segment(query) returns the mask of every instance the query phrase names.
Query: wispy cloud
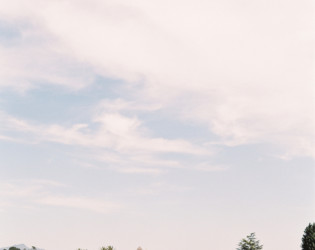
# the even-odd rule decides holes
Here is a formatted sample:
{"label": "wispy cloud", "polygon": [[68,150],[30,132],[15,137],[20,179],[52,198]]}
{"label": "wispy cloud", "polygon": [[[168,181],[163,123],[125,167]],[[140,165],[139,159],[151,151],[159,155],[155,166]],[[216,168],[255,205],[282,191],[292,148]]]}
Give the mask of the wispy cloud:
{"label": "wispy cloud", "polygon": [[118,150],[121,152],[172,152],[194,154],[210,154],[211,152],[205,148],[192,144],[187,141],[179,139],[174,140],[162,138],[156,138],[147,136],[142,132],[141,123],[137,118],[125,116],[118,113],[104,113],[95,118],[92,122],[99,126],[96,130],[91,130],[88,124],[75,124],[69,127],[65,127],[57,124],[50,125],[32,124],[24,120],[16,118],[3,113],[0,117],[2,124],[0,128],[3,131],[16,131],[26,135],[30,134],[37,142],[42,141],[50,141],[65,144],[86,146],[87,147],[103,147]]}
{"label": "wispy cloud", "polygon": [[[167,168],[185,168],[187,164],[181,159],[180,155],[191,155],[197,157],[211,157],[214,153],[212,147],[199,144],[192,143],[184,139],[170,139],[152,136],[149,129],[145,127],[137,117],[130,117],[117,112],[113,113],[103,112],[96,112],[95,116],[90,119],[89,123],[81,124],[75,124],[67,126],[56,124],[49,125],[36,123],[17,118],[1,112],[0,119],[1,123],[0,127],[0,131],[5,134],[10,134],[10,139],[22,141],[24,143],[33,143],[51,142],[71,146],[77,146],[88,150],[82,153],[71,153],[74,160],[80,158],[81,165],[82,161],[91,166],[91,161],[98,161],[94,166],[99,166],[105,163],[108,167],[121,173],[138,174],[162,174],[167,172]],[[170,160],[163,157],[168,154],[175,154]]]}
{"label": "wispy cloud", "polygon": [[194,187],[189,186],[185,186],[173,184],[171,184],[164,182],[154,182],[144,188],[138,188],[132,189],[128,191],[131,195],[136,196],[141,195],[149,195],[156,196],[160,195],[164,193],[181,193],[194,190]]}
{"label": "wispy cloud", "polygon": [[[41,205],[60,207],[66,207],[77,210],[81,210],[81,209],[99,213],[107,213],[116,211],[122,207],[117,202],[105,201],[101,198],[92,198],[81,196],[66,195],[62,194],[62,190],[68,185],[55,181],[44,179],[38,179],[36,180],[14,180],[2,182],[0,185],[0,196],[2,203],[0,207],[5,211],[9,207],[19,207],[23,204],[23,207],[32,209]],[[52,186],[54,190],[47,189]]]}
{"label": "wispy cloud", "polygon": [[[232,229],[230,239],[216,243],[208,237],[210,231],[217,240],[227,231],[221,221],[241,222],[246,230],[253,226],[252,218],[278,218],[287,229],[311,218],[309,197],[313,197],[313,166],[311,157],[315,157],[314,47],[313,5],[311,0],[288,1],[284,0],[247,1],[161,0],[49,0],[0,0],[0,132],[1,156],[0,209],[11,226],[22,230],[5,230],[6,240],[36,235],[52,249],[75,249],[72,239],[80,239],[95,249],[95,237],[105,235],[114,242],[124,234],[135,241],[143,235],[150,249],[160,249],[167,245],[172,249],[201,248],[208,243],[214,249],[231,249],[240,237],[238,228]],[[86,226],[70,231],[77,218],[68,215],[71,211],[92,213],[86,219]],[[54,230],[60,239],[65,232],[72,232],[62,245],[52,240],[41,226]],[[259,226],[271,243],[276,233],[268,224]],[[289,237],[284,248],[289,250],[299,247],[298,237]],[[146,228],[151,228],[166,239],[164,243],[159,242]],[[28,234],[20,227],[21,223],[30,224],[38,223],[38,227],[29,227]],[[86,228],[91,228],[99,234],[87,239]],[[102,222],[107,212],[111,217],[106,228]],[[295,210],[294,204],[304,205],[304,212]],[[118,248],[127,249],[130,241],[121,244]],[[247,199],[257,193],[261,195],[253,200]],[[120,228],[119,233],[109,229],[115,226]],[[287,221],[288,213],[294,217],[294,221]],[[187,217],[192,227],[185,227]],[[9,181],[14,176],[22,179]],[[240,204],[234,210],[235,200]],[[267,211],[271,204],[275,209]]]}
{"label": "wispy cloud", "polygon": [[205,162],[201,162],[203,163],[198,164],[195,166],[194,167],[195,169],[207,172],[219,172],[228,170],[229,168],[228,166],[220,165],[216,165],[211,163]]}
{"label": "wispy cloud", "polygon": [[[222,4],[201,2],[191,7],[189,1],[167,3],[174,5],[180,14],[175,20],[172,13],[165,10],[163,1],[159,3],[114,1],[103,2],[94,0],[87,5],[85,1],[59,1],[43,2],[33,1],[26,6],[20,1],[10,1],[0,12],[9,21],[22,18],[32,24],[20,30],[24,42],[11,48],[0,48],[2,63],[1,83],[22,89],[39,82],[48,82],[76,89],[90,84],[94,72],[104,76],[125,80],[137,101],[137,113],[142,108],[154,109],[159,108],[171,110],[178,118],[195,122],[207,127],[222,139],[221,144],[234,145],[257,143],[270,143],[281,149],[285,155],[314,155],[314,94],[312,84],[313,63],[309,55],[312,48],[308,45],[313,36],[312,23],[305,14],[296,20],[288,19],[286,23],[279,25],[277,11],[271,8],[265,10],[271,20],[269,24],[261,25],[259,16],[251,16],[251,12],[258,8],[259,4],[255,3],[241,16],[236,13],[242,12],[242,7],[232,4],[237,11],[228,11]],[[118,100],[105,105],[110,111],[97,119],[113,133],[139,126],[139,120],[119,115],[119,111],[135,101]],[[82,135],[80,125],[70,128],[65,128],[55,125],[47,129],[47,133],[56,136],[56,141],[84,144],[111,144],[113,139],[101,137],[102,142]],[[124,143],[114,143],[118,149],[133,148],[145,145],[156,151],[162,150],[199,151],[182,141],[169,141],[161,138],[143,139],[142,143],[133,144],[134,139],[125,138]],[[286,15],[297,9],[286,2]],[[143,89],[134,88],[140,81]],[[250,33],[255,24],[257,29]],[[81,70],[81,64],[83,68],[92,70]]]}
{"label": "wispy cloud", "polygon": [[112,212],[120,208],[118,205],[112,202],[106,202],[100,199],[93,199],[85,197],[58,196],[50,195],[51,196],[46,196],[41,198],[37,201],[38,203],[47,205],[51,206],[62,207],[68,207],[74,209],[81,209],[88,210],[93,212],[102,213],[107,213]]}
{"label": "wispy cloud", "polygon": [[115,168],[115,170],[122,173],[133,174],[151,174],[156,175],[161,174],[166,172],[165,170],[156,168],[148,168],[132,167],[128,166],[130,167],[120,168]]}

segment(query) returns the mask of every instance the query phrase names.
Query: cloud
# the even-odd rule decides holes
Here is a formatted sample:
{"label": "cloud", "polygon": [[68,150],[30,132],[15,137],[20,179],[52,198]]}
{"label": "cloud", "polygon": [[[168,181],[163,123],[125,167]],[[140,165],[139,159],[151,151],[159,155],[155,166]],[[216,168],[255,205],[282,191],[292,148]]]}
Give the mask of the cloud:
{"label": "cloud", "polygon": [[211,152],[204,148],[179,139],[175,140],[146,136],[141,130],[141,122],[136,118],[127,117],[117,113],[104,113],[96,117],[93,121],[99,127],[93,130],[89,128],[89,124],[74,124],[68,128],[57,124],[48,125],[32,124],[24,120],[13,117],[2,112],[0,119],[2,123],[0,131],[16,131],[36,139],[33,142],[48,141],[72,145],[78,145],[88,147],[97,147],[110,148],[122,152],[170,152],[194,154],[210,154]]}
{"label": "cloud", "polygon": [[117,171],[121,173],[134,174],[151,174],[156,175],[160,174],[165,173],[165,170],[163,170],[156,168],[145,168],[135,167],[137,168],[132,167],[128,167],[126,168],[122,168],[114,169]]}
{"label": "cloud", "polygon": [[[19,16],[6,19],[1,18],[1,8],[0,10],[0,21],[2,24],[0,28],[1,35],[0,36],[0,90],[7,89],[13,89],[22,93],[29,89],[45,85],[53,85],[65,87],[72,90],[78,90],[92,83],[94,79],[95,74],[89,66],[80,62],[72,60],[73,59],[58,50],[62,46],[55,37],[48,32],[40,25],[36,22],[30,19]],[[9,31],[14,34],[10,35]]]}
{"label": "cloud", "polygon": [[[314,98],[313,75],[314,65],[312,57],[314,33],[311,1],[303,0],[300,5],[293,1],[237,2],[228,0],[219,2],[193,1],[149,1],[139,0],[131,2],[125,1],[80,1],[29,1],[27,5],[21,1],[11,1],[0,9],[0,13],[8,20],[23,19],[39,24],[35,29],[40,37],[50,37],[48,43],[54,44],[43,57],[39,57],[41,52],[30,46],[24,51],[20,48],[6,49],[3,58],[8,59],[8,68],[3,75],[5,82],[13,82],[33,85],[32,77],[74,88],[78,86],[86,86],[91,82],[89,73],[75,76],[80,70],[80,65],[85,65],[97,74],[125,81],[125,88],[131,90],[133,99],[142,106],[157,107],[173,113],[177,118],[204,126],[221,139],[208,143],[232,146],[256,143],[266,143],[276,147],[286,156],[314,156]],[[82,128],[73,127],[67,129],[57,126],[53,126],[46,130],[58,140],[68,143],[113,145],[121,150],[129,149],[144,150],[140,145],[149,145],[151,151],[161,151],[165,147],[165,151],[195,152],[200,151],[183,141],[171,141],[161,138],[148,139],[132,134],[140,125],[135,118],[122,116],[118,111],[111,111],[97,118],[102,125],[98,139],[82,133]],[[79,66],[75,68],[58,66],[59,58],[66,58]],[[122,101],[114,104],[112,108],[119,109],[130,101]],[[126,132],[131,137],[125,136],[122,141],[113,135]],[[36,62],[24,69],[24,65],[28,65],[33,54]],[[121,122],[122,126],[113,126],[110,119]],[[39,50],[46,51],[46,43],[39,45]],[[15,82],[11,76],[20,76]],[[103,135],[111,132],[111,137]],[[138,144],[132,143],[136,137]]]}
{"label": "cloud", "polygon": [[68,207],[71,208],[88,210],[93,212],[102,213],[107,213],[117,209],[118,208],[117,204],[110,202],[105,202],[99,199],[93,199],[85,197],[73,197],[55,196],[51,195],[53,196],[44,197],[39,200],[38,199],[38,203],[52,206]]}
{"label": "cloud", "polygon": [[68,186],[66,184],[51,180],[45,179],[37,179],[30,181],[33,182],[35,184],[39,184],[45,186],[60,187],[64,187]]}
{"label": "cloud", "polygon": [[184,193],[188,191],[188,192],[195,189],[194,188],[190,186],[184,186],[172,184],[168,184],[164,182],[152,182],[154,183],[149,183],[151,184],[144,188],[139,188],[129,189],[128,191],[130,194],[138,196],[139,195],[151,195],[158,196],[164,193]]}
{"label": "cloud", "polygon": [[[0,115],[0,133],[10,135],[11,140],[19,140],[20,142],[37,144],[41,143],[50,142],[66,145],[73,149],[68,149],[72,159],[80,165],[94,165],[97,167],[102,166],[106,163],[107,168],[123,173],[136,174],[162,174],[167,172],[169,168],[185,168],[188,162],[182,159],[182,156],[190,157],[201,160],[206,157],[212,156],[214,152],[211,146],[207,146],[200,143],[192,143],[187,140],[181,139],[168,139],[161,137],[155,137],[148,128],[143,125],[141,120],[135,116],[131,117],[123,114],[124,110],[120,109],[121,114],[111,109],[99,109],[100,105],[96,105],[94,116],[87,119],[88,123],[76,123],[68,125],[54,124],[45,124],[31,122],[11,116],[2,112]],[[116,104],[116,99],[112,101]]]}
{"label": "cloud", "polygon": [[11,181],[12,182],[5,182],[1,183],[1,188],[0,195],[3,197],[18,197],[20,198],[33,196],[35,194],[42,188],[40,185],[25,185],[22,189],[20,184],[19,186],[16,182],[15,182]]}
{"label": "cloud", "polygon": [[215,165],[211,163],[207,162],[204,162],[197,164],[194,168],[201,171],[210,172],[219,172],[228,170],[229,167],[221,165]]}
{"label": "cloud", "polygon": [[[100,198],[91,198],[80,196],[62,195],[59,189],[68,187],[65,185],[55,181],[45,179],[39,180],[17,180],[5,181],[0,184],[0,197],[2,201],[0,207],[4,212],[9,207],[21,207],[31,209],[40,205],[59,207],[67,207],[73,209],[80,209],[98,213],[109,213],[121,208],[119,204],[114,202],[106,201]],[[49,187],[53,187],[53,190],[50,190]]]}

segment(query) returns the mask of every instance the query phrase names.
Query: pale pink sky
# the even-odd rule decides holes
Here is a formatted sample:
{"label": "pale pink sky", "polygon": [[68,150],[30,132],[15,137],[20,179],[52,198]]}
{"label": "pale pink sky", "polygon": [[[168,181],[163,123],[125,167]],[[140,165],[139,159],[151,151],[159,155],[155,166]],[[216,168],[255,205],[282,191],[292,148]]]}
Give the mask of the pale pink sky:
{"label": "pale pink sky", "polygon": [[314,108],[314,3],[310,0],[273,1],[225,0],[167,0],[102,1],[98,0],[5,1],[0,0],[0,219],[3,225],[0,230],[0,246],[22,243],[50,250],[69,250],[78,248],[97,249],[101,246],[112,244],[119,250],[135,249],[140,245],[146,250],[235,249],[239,240],[254,231],[267,250],[298,250],[304,227],[315,218],[314,155]]}

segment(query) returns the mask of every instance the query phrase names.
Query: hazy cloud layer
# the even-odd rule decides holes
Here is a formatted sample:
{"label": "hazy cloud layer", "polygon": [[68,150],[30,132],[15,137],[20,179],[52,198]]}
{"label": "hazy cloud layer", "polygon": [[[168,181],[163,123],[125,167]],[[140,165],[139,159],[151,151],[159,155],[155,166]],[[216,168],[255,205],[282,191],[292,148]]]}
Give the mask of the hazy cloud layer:
{"label": "hazy cloud layer", "polygon": [[113,201],[105,201],[101,197],[97,198],[92,198],[81,196],[69,196],[63,194],[65,185],[55,181],[45,180],[12,180],[1,183],[0,188],[1,186],[0,197],[3,202],[0,206],[0,209],[8,207],[12,209],[20,207],[24,209],[37,209],[43,205],[57,207],[62,207],[87,210],[92,212],[103,213],[107,213],[116,211],[122,207]]}
{"label": "hazy cloud layer", "polygon": [[[156,103],[162,108],[174,110],[174,114],[184,120],[189,120],[206,126],[221,138],[219,142],[228,145],[235,145],[251,143],[271,143],[282,149],[284,155],[288,157],[296,155],[310,156],[314,154],[314,122],[313,51],[312,15],[309,1],[303,1],[297,6],[291,1],[273,1],[237,4],[232,1],[212,2],[198,1],[193,4],[189,1],[149,1],[133,1],[132,3],[123,1],[98,1],[31,1],[27,3],[20,1],[11,1],[1,6],[0,13],[4,20],[18,29],[18,41],[9,47],[1,48],[3,61],[1,85],[24,89],[43,81],[62,85],[76,89],[90,84],[94,73],[126,81],[140,104]],[[74,127],[67,131],[68,136],[78,133],[78,128]],[[61,132],[62,128],[51,126],[50,133]],[[123,119],[119,114],[110,114],[113,119]],[[18,23],[26,19],[29,25],[24,27]],[[155,140],[152,147],[157,147],[162,141]],[[79,70],[84,65],[92,71]],[[117,128],[117,133],[123,133],[125,128]],[[133,88],[141,83],[142,88]],[[110,118],[105,115],[102,119]]]}
{"label": "hazy cloud layer", "polygon": [[[4,245],[10,245],[14,241],[38,245],[50,249],[97,249],[104,238],[120,250],[140,245],[152,250],[168,248],[174,250],[209,247],[218,250],[233,249],[238,241],[250,232],[256,231],[266,248],[293,250],[298,248],[305,225],[314,217],[314,163],[315,150],[314,53],[314,5],[311,0],[269,0],[265,1],[237,0],[149,0],[52,0],[48,1],[34,0],[0,0],[0,216],[4,226],[0,231]],[[21,227],[21,222],[37,227]],[[225,234],[228,226],[231,234]]]}

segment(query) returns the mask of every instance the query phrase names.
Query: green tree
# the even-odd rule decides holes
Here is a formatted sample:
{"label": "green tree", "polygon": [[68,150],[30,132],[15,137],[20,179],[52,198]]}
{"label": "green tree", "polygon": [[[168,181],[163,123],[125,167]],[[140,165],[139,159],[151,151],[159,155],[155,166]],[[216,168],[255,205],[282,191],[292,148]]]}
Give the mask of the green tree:
{"label": "green tree", "polygon": [[263,249],[263,245],[260,245],[258,240],[256,240],[256,238],[255,233],[251,233],[250,235],[246,236],[246,238],[241,240],[241,242],[237,245],[240,246],[236,249],[239,250],[259,250]]}
{"label": "green tree", "polygon": [[9,250],[21,250],[18,248],[14,247],[10,247]]}
{"label": "green tree", "polygon": [[301,244],[302,250],[315,250],[315,223],[311,224],[310,222],[309,225],[305,228],[304,233],[302,239],[302,246]]}
{"label": "green tree", "polygon": [[102,246],[100,250],[114,250],[114,247],[112,246],[108,246],[106,247]]}

